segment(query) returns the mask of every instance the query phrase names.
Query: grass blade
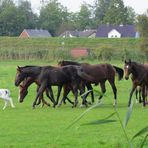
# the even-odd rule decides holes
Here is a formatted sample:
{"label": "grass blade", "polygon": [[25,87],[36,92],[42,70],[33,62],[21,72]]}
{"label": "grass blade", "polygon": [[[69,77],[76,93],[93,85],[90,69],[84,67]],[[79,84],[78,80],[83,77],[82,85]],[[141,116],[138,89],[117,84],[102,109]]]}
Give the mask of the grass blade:
{"label": "grass blade", "polygon": [[86,95],[93,90],[89,90],[87,91],[82,94],[81,93],[81,97],[85,96]]}
{"label": "grass blade", "polygon": [[93,121],[89,123],[82,124],[82,126],[87,125],[94,125],[103,124],[107,123],[116,122],[116,120],[96,120],[98,121]]}
{"label": "grass blade", "polygon": [[86,110],[72,122],[66,129],[68,129],[81,119],[85,114],[94,108],[99,106],[103,103],[98,103],[90,107]]}
{"label": "grass blade", "polygon": [[140,148],[143,148],[144,145],[148,136],[148,134],[147,134],[142,142],[140,146]]}
{"label": "grass blade", "polygon": [[141,135],[143,135],[143,134],[148,132],[148,126],[142,129],[132,137],[132,140]]}
{"label": "grass blade", "polygon": [[128,110],[124,121],[123,125],[124,129],[127,125],[132,113],[133,105],[133,101],[132,99],[130,106],[129,105]]}
{"label": "grass blade", "polygon": [[81,125],[92,125],[101,124],[113,122],[116,122],[116,120],[107,120],[110,118],[114,115],[115,115],[115,112],[105,118],[103,119],[98,120],[87,123]]}

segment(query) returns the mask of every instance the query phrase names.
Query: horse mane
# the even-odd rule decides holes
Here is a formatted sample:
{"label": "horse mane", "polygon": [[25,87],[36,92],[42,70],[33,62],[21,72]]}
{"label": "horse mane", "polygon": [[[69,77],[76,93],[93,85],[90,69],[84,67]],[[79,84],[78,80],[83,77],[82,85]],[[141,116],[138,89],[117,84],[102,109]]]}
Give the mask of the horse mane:
{"label": "horse mane", "polygon": [[144,64],[133,61],[130,63],[134,66],[139,66],[142,67],[140,66],[144,67]]}
{"label": "horse mane", "polygon": [[39,67],[41,66],[29,65],[25,65],[27,66],[20,67],[18,67],[23,69],[24,68],[30,68]]}
{"label": "horse mane", "polygon": [[70,65],[79,65],[81,64],[75,61],[68,60],[65,60],[58,62],[61,63],[59,62],[64,63]]}

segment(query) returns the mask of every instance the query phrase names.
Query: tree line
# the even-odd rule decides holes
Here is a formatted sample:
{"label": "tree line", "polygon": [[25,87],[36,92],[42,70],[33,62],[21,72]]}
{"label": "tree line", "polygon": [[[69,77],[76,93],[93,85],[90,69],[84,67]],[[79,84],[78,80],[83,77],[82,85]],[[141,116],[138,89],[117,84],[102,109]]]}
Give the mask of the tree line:
{"label": "tree line", "polygon": [[123,0],[95,0],[94,4],[90,5],[86,3],[83,3],[80,8],[80,11],[75,13],[71,12],[68,11],[67,7],[65,7],[60,3],[56,0],[42,0],[41,3],[41,7],[39,13],[40,14],[37,14],[32,10],[30,1],[24,0],[20,0],[17,5],[15,4],[13,0],[0,0],[0,36],[18,36],[25,28],[28,29],[32,29],[39,28],[46,29],[54,36],[58,35],[64,31],[67,30],[78,30],[91,29],[95,29],[101,24],[113,24],[118,25],[123,24],[134,24],[136,19],[136,14],[133,9],[132,7],[126,7],[123,2]]}

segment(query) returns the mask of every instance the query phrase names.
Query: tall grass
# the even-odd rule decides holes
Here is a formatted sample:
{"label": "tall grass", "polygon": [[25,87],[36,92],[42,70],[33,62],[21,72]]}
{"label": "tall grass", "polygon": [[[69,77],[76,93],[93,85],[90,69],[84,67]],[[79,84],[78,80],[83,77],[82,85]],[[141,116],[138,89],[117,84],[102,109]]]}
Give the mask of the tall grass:
{"label": "tall grass", "polygon": [[[129,148],[133,148],[133,141],[135,138],[145,134],[145,135],[141,143],[139,143],[139,148],[143,148],[148,136],[148,127],[146,122],[146,126],[135,134],[132,138],[129,138],[128,134],[126,130],[126,127],[131,117],[132,112],[133,108],[133,100],[132,98],[130,106],[129,106],[124,120],[123,123],[119,113],[118,112],[117,106],[114,107],[114,111],[116,111],[112,113],[105,118],[93,121],[92,121],[88,123],[82,124],[86,126],[87,125],[95,125],[106,124],[114,122],[116,122],[116,120],[108,120],[115,115],[116,115],[116,116],[121,127],[122,132],[123,131],[125,139],[127,140],[127,143]],[[96,103],[96,104],[90,107],[86,110],[71,123],[66,129],[69,129],[70,128],[82,118],[86,114],[93,109],[100,106],[102,104],[100,103]]]}
{"label": "tall grass", "polygon": [[15,37],[0,37],[0,59],[11,59],[32,60],[36,59],[43,60],[48,60],[69,59],[73,57],[70,55],[70,51],[72,48],[81,47],[85,47],[89,49],[89,56],[87,57],[82,58],[84,59],[88,59],[109,60],[122,60],[125,58],[139,59],[138,60],[147,58],[145,54],[139,50],[139,39],[129,38],[116,39],[94,38],[90,39],[86,38],[37,38],[23,39]]}

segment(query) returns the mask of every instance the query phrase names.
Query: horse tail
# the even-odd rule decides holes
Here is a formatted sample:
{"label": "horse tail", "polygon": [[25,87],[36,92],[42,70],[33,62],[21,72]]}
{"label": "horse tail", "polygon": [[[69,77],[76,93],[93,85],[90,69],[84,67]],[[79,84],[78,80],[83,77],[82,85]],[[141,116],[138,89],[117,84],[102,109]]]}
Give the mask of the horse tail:
{"label": "horse tail", "polygon": [[79,75],[82,79],[92,82],[94,81],[94,78],[91,76],[84,72],[78,72],[78,77]]}
{"label": "horse tail", "polygon": [[115,69],[117,74],[118,74],[118,80],[121,80],[123,77],[124,73],[123,69],[113,65],[114,69]]}

